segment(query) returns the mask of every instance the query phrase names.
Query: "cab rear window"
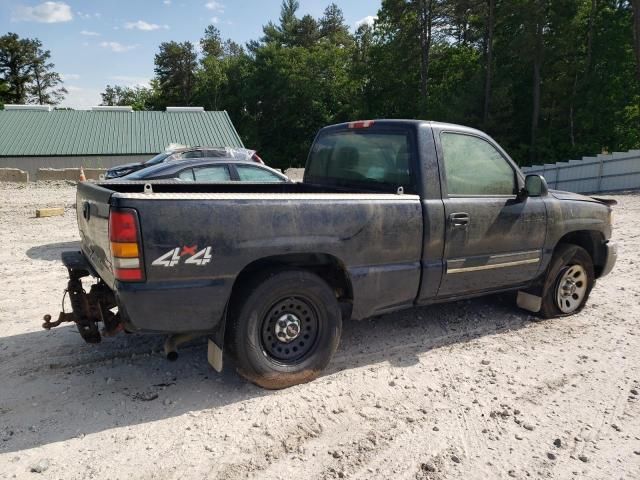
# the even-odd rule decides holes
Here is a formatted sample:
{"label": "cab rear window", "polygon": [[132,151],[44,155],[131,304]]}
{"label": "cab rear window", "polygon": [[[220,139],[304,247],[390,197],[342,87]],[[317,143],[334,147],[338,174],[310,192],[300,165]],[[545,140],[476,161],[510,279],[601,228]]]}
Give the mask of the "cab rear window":
{"label": "cab rear window", "polygon": [[395,193],[401,185],[404,190],[410,192],[414,190],[411,175],[411,145],[409,132],[390,131],[388,132],[357,130],[331,132],[321,135],[311,149],[306,176],[313,183],[332,184],[338,186],[359,186],[367,189]]}

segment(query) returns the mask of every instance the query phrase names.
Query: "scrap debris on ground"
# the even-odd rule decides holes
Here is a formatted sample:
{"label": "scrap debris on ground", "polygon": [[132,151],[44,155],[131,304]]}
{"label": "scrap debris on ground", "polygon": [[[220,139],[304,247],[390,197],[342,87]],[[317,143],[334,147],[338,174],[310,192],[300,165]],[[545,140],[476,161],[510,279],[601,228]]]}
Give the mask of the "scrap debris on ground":
{"label": "scrap debris on ground", "polygon": [[[346,322],[340,349],[326,372],[316,381],[277,392],[261,390],[238,377],[228,362],[222,375],[214,372],[206,361],[206,343],[195,341],[183,348],[178,362],[168,363],[162,356],[162,337],[121,334],[94,346],[84,344],[72,325],[45,331],[41,327],[43,313],[58,314],[67,275],[59,260],[60,252],[79,247],[74,208],[75,188],[65,182],[29,184],[0,184],[0,276],[4,288],[0,300],[0,478],[56,478],[75,479],[290,478],[302,474],[307,478],[400,478],[415,479],[556,478],[569,479],[640,478],[640,194],[617,195],[615,239],[620,247],[618,264],[612,274],[598,282],[583,313],[567,318],[543,322],[515,307],[513,295],[502,295],[405,311],[360,322]],[[35,218],[35,208],[54,207],[65,205],[64,216]]]}

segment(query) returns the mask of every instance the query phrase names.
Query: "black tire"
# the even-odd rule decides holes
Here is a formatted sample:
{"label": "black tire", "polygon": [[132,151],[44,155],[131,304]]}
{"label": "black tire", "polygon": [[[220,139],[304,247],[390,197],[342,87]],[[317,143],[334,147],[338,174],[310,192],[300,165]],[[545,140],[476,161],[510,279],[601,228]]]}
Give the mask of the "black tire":
{"label": "black tire", "polygon": [[[582,247],[570,244],[561,244],[556,248],[545,277],[540,314],[543,318],[553,318],[567,316],[580,312],[584,307],[595,282],[595,276],[592,258]],[[566,287],[567,277],[572,282],[575,275],[576,281],[573,286]],[[563,306],[559,304],[565,302]],[[584,291],[578,290],[584,288]],[[574,288],[573,292],[570,288]]]}
{"label": "black tire", "polygon": [[279,389],[314,380],[330,361],[338,346],[342,328],[341,312],[334,291],[319,277],[311,272],[300,270],[285,270],[262,275],[244,285],[230,310],[230,328],[227,345],[235,360],[238,373],[253,383],[268,389]]}

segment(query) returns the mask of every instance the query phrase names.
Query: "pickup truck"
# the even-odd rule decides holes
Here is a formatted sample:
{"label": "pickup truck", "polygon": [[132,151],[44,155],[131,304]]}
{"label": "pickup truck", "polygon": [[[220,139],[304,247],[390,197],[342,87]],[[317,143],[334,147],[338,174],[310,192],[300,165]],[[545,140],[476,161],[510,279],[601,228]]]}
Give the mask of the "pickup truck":
{"label": "pickup truck", "polygon": [[177,358],[177,344],[198,336],[208,337],[208,361],[220,371],[224,352],[233,356],[239,374],[264,388],[282,388],[314,379],[326,367],[336,350],[344,321],[369,317],[406,308],[512,290],[517,292],[517,305],[546,318],[570,315],[582,310],[596,280],[610,272],[616,260],[616,247],[611,241],[613,201],[548,189],[544,177],[523,174],[503,149],[485,133],[464,126],[416,120],[377,120],[345,123],[320,129],[310,150],[302,183],[274,184],[191,184],[168,182],[79,183],[77,191],[77,216],[82,249],[61,255],[70,275],[67,290],[73,312],[61,313],[56,322],[45,316],[45,329],[69,320],[76,323],[84,340],[97,344],[103,335],[112,335],[120,331],[168,334],[165,350],[169,359]]}

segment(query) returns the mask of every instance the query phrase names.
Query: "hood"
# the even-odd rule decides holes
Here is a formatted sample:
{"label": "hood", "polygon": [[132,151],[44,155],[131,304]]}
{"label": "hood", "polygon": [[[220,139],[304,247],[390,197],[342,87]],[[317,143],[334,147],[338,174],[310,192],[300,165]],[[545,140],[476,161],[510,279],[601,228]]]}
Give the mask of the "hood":
{"label": "hood", "polygon": [[105,178],[108,179],[117,178],[141,169],[145,167],[140,161],[135,163],[131,163],[119,165],[111,168],[106,171]]}
{"label": "hood", "polygon": [[128,170],[138,168],[143,164],[140,162],[137,162],[133,163],[129,163],[115,166],[107,170],[110,171],[115,171]]}
{"label": "hood", "polygon": [[617,204],[616,200],[597,198],[588,196],[576,193],[558,190],[549,189],[549,194],[557,199],[562,200],[581,201],[604,204],[611,206]]}

